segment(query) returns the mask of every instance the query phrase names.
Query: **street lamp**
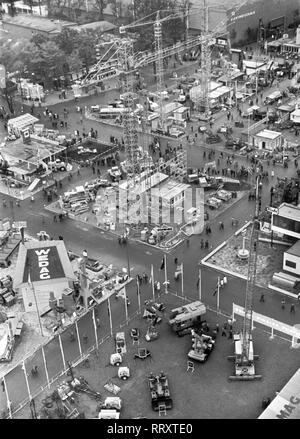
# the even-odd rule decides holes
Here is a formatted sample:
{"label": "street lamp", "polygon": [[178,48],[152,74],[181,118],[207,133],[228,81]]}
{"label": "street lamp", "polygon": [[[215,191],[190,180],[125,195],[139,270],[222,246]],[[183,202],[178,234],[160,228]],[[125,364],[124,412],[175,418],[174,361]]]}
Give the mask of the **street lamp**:
{"label": "street lamp", "polygon": [[219,312],[220,304],[220,288],[222,288],[226,286],[227,282],[227,277],[225,276],[222,278],[221,279],[219,275],[217,281],[217,286],[213,294],[213,296],[217,295],[217,312]]}

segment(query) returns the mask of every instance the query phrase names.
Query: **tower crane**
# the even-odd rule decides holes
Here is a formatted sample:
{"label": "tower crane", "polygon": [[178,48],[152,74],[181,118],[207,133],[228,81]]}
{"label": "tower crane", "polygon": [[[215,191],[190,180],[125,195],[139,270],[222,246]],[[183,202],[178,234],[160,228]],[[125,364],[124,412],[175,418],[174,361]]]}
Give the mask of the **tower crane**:
{"label": "tower crane", "polygon": [[254,356],[252,334],[253,312],[253,298],[256,281],[257,262],[259,238],[259,227],[260,229],[259,217],[261,210],[261,193],[260,176],[257,176],[256,183],[256,198],[255,209],[251,232],[250,239],[250,246],[248,264],[248,268],[245,299],[245,303],[243,325],[241,333],[234,335],[235,355],[227,357],[230,360],[234,360],[235,366],[235,371],[234,375],[229,377],[230,380],[250,380],[261,379],[262,375],[257,375],[255,371],[255,360],[259,358],[256,354]]}

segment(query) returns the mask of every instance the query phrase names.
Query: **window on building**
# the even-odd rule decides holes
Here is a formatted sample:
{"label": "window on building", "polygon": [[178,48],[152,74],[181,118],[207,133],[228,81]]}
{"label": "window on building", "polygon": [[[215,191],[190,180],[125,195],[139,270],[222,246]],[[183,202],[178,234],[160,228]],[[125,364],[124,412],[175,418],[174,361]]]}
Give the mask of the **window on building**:
{"label": "window on building", "polygon": [[273,225],[280,228],[285,229],[288,231],[294,232],[296,233],[300,233],[300,222],[290,219],[282,217],[279,215],[273,215]]}
{"label": "window on building", "polygon": [[288,260],[286,260],[285,263],[286,266],[291,268],[296,269],[296,263]]}

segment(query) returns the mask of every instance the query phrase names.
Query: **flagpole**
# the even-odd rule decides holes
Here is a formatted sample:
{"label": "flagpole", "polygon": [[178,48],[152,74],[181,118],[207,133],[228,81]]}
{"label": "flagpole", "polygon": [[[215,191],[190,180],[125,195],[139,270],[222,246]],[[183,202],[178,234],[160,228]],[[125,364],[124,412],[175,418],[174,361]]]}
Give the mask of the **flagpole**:
{"label": "flagpole", "polygon": [[65,371],[66,369],[66,364],[65,357],[63,349],[63,347],[60,333],[58,336],[60,348],[61,350],[62,357],[64,368]]}
{"label": "flagpole", "polygon": [[92,318],[93,320],[95,335],[96,344],[97,350],[99,346],[98,345],[98,340],[97,327],[96,323],[95,308],[93,308]]}
{"label": "flagpole", "polygon": [[80,357],[82,357],[82,351],[80,339],[78,326],[77,321],[76,319],[75,321],[75,325],[76,331],[78,342]]}
{"label": "flagpole", "polygon": [[199,300],[202,301],[202,287],[201,283],[202,285],[201,273],[201,269],[199,266],[199,271],[198,284]]}
{"label": "flagpole", "polygon": [[165,280],[165,292],[167,295],[168,291],[168,287],[167,272],[167,261],[166,254],[164,254],[164,264]]}
{"label": "flagpole", "polygon": [[42,344],[41,348],[44,364],[47,381],[48,387],[50,389],[49,375],[48,372],[46,360],[44,349]]}
{"label": "flagpole", "polygon": [[183,269],[183,262],[181,265],[181,283],[182,297],[184,297],[184,284]]}
{"label": "flagpole", "polygon": [[29,286],[30,286],[33,293],[36,309],[41,334],[42,338],[44,336],[41,321],[38,306],[36,295],[35,289],[33,283],[34,282],[31,282],[30,272],[28,272],[28,280]]}
{"label": "flagpole", "polygon": [[152,288],[152,292],[153,300],[155,300],[155,294],[154,279],[154,275],[153,264],[151,264],[151,278]]}
{"label": "flagpole", "polygon": [[219,310],[219,302],[220,286],[220,277],[218,276],[217,292],[217,313]]}
{"label": "flagpole", "polygon": [[113,336],[112,318],[111,313],[111,311],[110,300],[108,296],[107,302],[108,306],[108,310],[109,316],[110,326],[111,336]]}
{"label": "flagpole", "polygon": [[128,314],[127,301],[127,297],[126,288],[124,285],[124,294],[125,298],[124,296],[125,307],[125,311],[126,325],[128,321]]}
{"label": "flagpole", "polygon": [[9,417],[12,419],[11,402],[10,403],[8,392],[6,383],[5,376],[3,376],[2,380],[4,387],[5,392],[7,401],[7,405],[9,413]]}
{"label": "flagpole", "polygon": [[141,309],[140,294],[140,288],[139,281],[138,277],[136,277],[137,285],[137,290],[138,302],[138,306],[139,314],[141,313]]}
{"label": "flagpole", "polygon": [[28,393],[29,399],[31,402],[32,398],[29,385],[27,373],[25,365],[25,361],[23,359],[23,364],[22,368],[24,372],[25,379]]}

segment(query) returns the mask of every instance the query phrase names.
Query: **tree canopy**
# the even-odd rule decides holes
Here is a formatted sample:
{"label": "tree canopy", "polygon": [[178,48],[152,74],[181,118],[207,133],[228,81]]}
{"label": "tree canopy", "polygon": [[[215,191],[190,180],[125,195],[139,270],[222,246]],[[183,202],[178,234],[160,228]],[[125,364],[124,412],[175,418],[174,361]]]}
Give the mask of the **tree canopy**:
{"label": "tree canopy", "polygon": [[[175,12],[184,11],[184,7],[185,3],[184,0],[149,0],[145,2],[144,0],[136,0],[130,7],[134,21],[142,19],[150,15],[149,19],[145,18],[145,22],[154,22],[156,17],[156,12],[160,10],[159,17],[162,18],[166,18]],[[185,27],[183,18],[180,17],[164,21],[162,24],[163,45],[167,45],[175,43],[183,38]],[[131,31],[140,33],[142,36],[137,43],[138,50],[149,50],[153,49],[154,41],[154,24],[148,24],[150,25],[134,28]]]}

